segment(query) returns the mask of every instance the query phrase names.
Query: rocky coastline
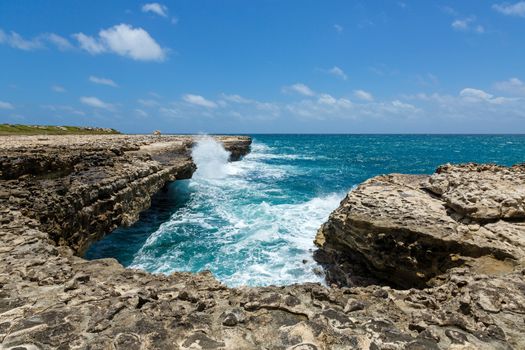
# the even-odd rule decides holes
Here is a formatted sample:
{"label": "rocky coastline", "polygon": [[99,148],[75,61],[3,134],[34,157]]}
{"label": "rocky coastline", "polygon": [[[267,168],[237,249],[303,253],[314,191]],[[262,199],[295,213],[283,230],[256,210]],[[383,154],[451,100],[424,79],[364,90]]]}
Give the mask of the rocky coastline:
{"label": "rocky coastline", "polygon": [[[387,175],[371,179],[352,190],[318,233],[316,258],[325,268],[330,287],[314,284],[234,289],[223,286],[209,272],[156,275],[125,268],[114,259],[87,261],[81,257],[88,245],[118,227],[136,222],[139,213],[151,205],[151,197],[168,182],[191,177],[195,169],[190,150],[195,140],[188,136],[68,135],[64,136],[7,136],[0,139],[0,349],[273,349],[525,349],[525,166],[503,167],[487,165],[442,166],[433,176]],[[217,137],[236,161],[249,152],[251,141],[248,137]]]}

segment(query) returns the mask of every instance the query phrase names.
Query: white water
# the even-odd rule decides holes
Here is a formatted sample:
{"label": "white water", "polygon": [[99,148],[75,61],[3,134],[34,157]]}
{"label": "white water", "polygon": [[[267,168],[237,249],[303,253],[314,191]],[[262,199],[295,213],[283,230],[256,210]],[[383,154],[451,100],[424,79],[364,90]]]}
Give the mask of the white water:
{"label": "white water", "polygon": [[154,272],[193,271],[209,269],[221,280],[230,286],[247,285],[279,285],[303,282],[322,282],[322,278],[313,272],[318,265],[312,260],[313,242],[316,231],[326,219],[331,211],[337,207],[344,194],[329,194],[302,201],[295,197],[282,182],[301,173],[301,168],[285,164],[272,164],[262,160],[283,159],[283,155],[278,154],[264,145],[254,143],[252,152],[241,161],[228,163],[228,152],[212,138],[203,137],[198,142],[192,154],[198,170],[186,186],[180,189],[190,193],[188,202],[155,232],[149,238],[135,256],[131,266]]}
{"label": "white water", "polygon": [[196,146],[192,150],[192,157],[197,167],[197,169],[194,176],[198,178],[211,179],[216,179],[226,177],[226,166],[230,155],[228,151],[226,151],[222,145],[212,138],[208,136],[200,137]]}

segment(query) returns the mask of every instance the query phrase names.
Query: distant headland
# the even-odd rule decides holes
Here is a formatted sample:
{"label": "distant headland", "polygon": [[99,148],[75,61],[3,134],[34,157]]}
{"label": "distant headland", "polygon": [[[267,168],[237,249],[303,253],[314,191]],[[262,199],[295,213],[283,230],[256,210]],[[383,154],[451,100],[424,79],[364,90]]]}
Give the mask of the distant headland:
{"label": "distant headland", "polygon": [[42,134],[49,135],[62,135],[95,134],[120,134],[120,132],[114,129],[110,128],[71,126],[62,126],[40,125],[9,124],[0,124],[0,135],[38,135]]}

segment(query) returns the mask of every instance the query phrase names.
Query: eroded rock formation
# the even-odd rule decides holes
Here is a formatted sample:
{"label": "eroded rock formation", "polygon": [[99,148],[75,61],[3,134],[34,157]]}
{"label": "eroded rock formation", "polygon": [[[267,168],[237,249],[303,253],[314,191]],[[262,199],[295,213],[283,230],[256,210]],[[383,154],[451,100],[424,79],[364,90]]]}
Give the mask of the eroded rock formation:
{"label": "eroded rock formation", "polygon": [[[326,266],[328,282],[345,286],[366,283],[375,283],[408,289],[416,287],[423,288],[428,295],[435,296],[445,291],[449,295],[433,305],[449,312],[472,318],[472,322],[491,322],[506,330],[501,334],[523,334],[525,330],[524,307],[525,277],[525,165],[510,167],[487,165],[466,164],[441,166],[432,176],[421,176],[396,174],[380,176],[368,180],[350,192],[317,233],[316,243],[321,249],[315,253],[317,260]],[[364,280],[363,275],[375,276],[374,280]],[[525,347],[522,336],[518,348]],[[455,284],[461,291],[449,289]],[[487,316],[480,317],[480,313],[488,312]]]}
{"label": "eroded rock formation", "polygon": [[[374,279],[362,278],[362,286],[329,288],[316,284],[258,288],[226,288],[209,273],[157,275],[124,268],[114,259],[87,261],[79,257],[89,243],[120,225],[132,223],[140,211],[150,205],[150,196],[168,181],[189,177],[195,168],[189,156],[192,140],[188,137],[120,136],[0,138],[0,344],[5,349],[309,349],[524,349],[525,286],[519,260],[520,248],[514,244],[497,244],[498,234],[483,244],[483,254],[461,254],[455,249],[458,259],[466,262],[442,273],[442,268],[419,268],[419,264],[411,262],[425,277],[413,276],[406,267],[404,273],[413,281],[441,280],[433,286],[422,289],[394,289],[386,285],[370,284]],[[412,178],[408,183],[412,191],[442,202],[446,195],[474,218],[474,211],[455,194],[452,186],[436,176],[435,182],[424,182],[434,194],[420,188],[424,178]],[[378,185],[371,180],[360,187],[363,191],[359,201],[369,208],[376,206],[376,213],[394,211],[400,200],[392,193],[388,201],[375,201],[381,187],[392,182],[385,176]],[[234,160],[248,151],[250,142],[248,138],[221,138]],[[323,230],[326,247],[325,259],[332,259],[329,248],[337,246],[329,227],[337,227],[336,212]],[[482,272],[476,273],[466,263],[472,259],[479,260],[489,258],[487,268],[498,262],[505,266],[495,274],[484,271],[482,264],[474,265]],[[513,235],[519,235],[519,214],[500,210]],[[493,219],[476,224],[485,229],[503,219]],[[344,253],[350,252],[345,238],[338,247]],[[373,269],[390,268],[390,261],[384,260]],[[385,233],[385,248],[392,239]],[[370,275],[383,282],[385,275]],[[399,180],[399,189],[406,189],[403,180]],[[404,262],[400,255],[394,263]],[[484,249],[495,253],[487,256]]]}

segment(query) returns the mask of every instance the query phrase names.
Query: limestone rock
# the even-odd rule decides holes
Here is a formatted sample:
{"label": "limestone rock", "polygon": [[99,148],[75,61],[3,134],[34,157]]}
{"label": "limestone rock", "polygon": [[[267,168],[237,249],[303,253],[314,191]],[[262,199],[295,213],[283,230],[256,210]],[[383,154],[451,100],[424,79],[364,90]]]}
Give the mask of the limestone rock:
{"label": "limestone rock", "polygon": [[[441,344],[445,337],[453,344],[478,348],[499,348],[492,340],[506,339],[510,347],[525,347],[524,339],[517,334],[525,332],[525,321],[511,314],[523,309],[525,281],[523,273],[525,265],[525,217],[523,213],[525,186],[525,165],[506,167],[491,165],[466,164],[441,166],[433,176],[390,174],[369,179],[350,192],[318,232],[315,241],[320,248],[313,256],[325,267],[327,282],[350,286],[362,283],[362,275],[367,274],[375,278],[374,283],[409,289],[405,300],[393,297],[397,307],[420,310],[409,328],[422,333],[426,332]],[[458,327],[466,332],[448,330],[441,336],[442,330],[429,325]],[[484,346],[474,344],[476,339],[491,340]],[[346,311],[355,310],[356,300],[346,306]],[[478,322],[485,324],[479,329]]]}
{"label": "limestone rock", "polygon": [[[504,258],[519,259],[521,247],[505,240],[523,236],[518,221],[469,222],[461,225],[464,239],[454,247],[469,247],[478,243],[467,235],[480,231],[484,238],[471,252],[497,252],[496,256],[472,267],[456,267],[433,288],[400,290],[375,284],[371,274],[361,274],[358,286],[335,288],[310,283],[279,287],[243,288],[230,289],[218,282],[209,272],[160,275],[125,268],[114,259],[85,260],[80,256],[88,244],[121,225],[131,224],[150,203],[150,197],[167,182],[190,177],[195,168],[190,156],[192,138],[181,136],[119,136],[0,137],[0,348],[5,349],[318,349],[442,349],[457,348],[500,349],[525,348],[523,336],[525,307],[523,269],[514,268],[509,273]],[[378,222],[399,213],[398,205],[403,205],[390,188],[383,202],[373,202],[378,191],[364,188],[359,202],[391,214],[378,215]],[[250,139],[243,137],[219,137],[235,160],[249,151]],[[430,243],[438,242],[438,250],[445,246],[430,223],[441,211],[436,202],[425,204],[436,208],[425,228]],[[424,178],[399,179],[399,184],[412,183],[411,190],[399,185],[398,189],[417,193]],[[457,261],[475,259],[479,262],[486,255],[460,254],[456,248]],[[320,232],[327,244],[335,242],[329,232],[330,223]],[[347,265],[341,265],[336,276],[346,278]],[[372,251],[380,252],[380,242],[391,242],[387,233]],[[402,271],[405,259],[401,257],[393,262]],[[386,258],[376,265],[394,268]],[[416,208],[422,198],[418,193],[411,208]],[[341,252],[346,252],[346,241],[340,241]],[[450,228],[450,237],[459,237],[459,233]],[[409,223],[410,210],[401,211]],[[332,257],[328,251],[324,256],[329,262]],[[371,180],[371,187],[381,188]],[[401,227],[402,220],[391,227]]]}

